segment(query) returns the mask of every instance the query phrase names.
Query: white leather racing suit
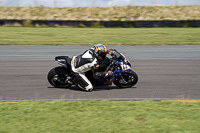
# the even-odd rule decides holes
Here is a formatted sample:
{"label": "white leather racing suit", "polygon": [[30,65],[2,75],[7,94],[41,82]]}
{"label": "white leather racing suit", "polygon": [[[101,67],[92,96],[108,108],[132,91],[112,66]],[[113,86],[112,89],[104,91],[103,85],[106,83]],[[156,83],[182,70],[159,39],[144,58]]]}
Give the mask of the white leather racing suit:
{"label": "white leather racing suit", "polygon": [[74,75],[76,79],[78,82],[78,86],[83,89],[88,91],[93,89],[93,87],[91,83],[85,75],[85,71],[86,72],[92,69],[93,67],[94,69],[98,68],[99,64],[97,59],[96,56],[93,51],[94,51],[94,48],[93,48],[86,50],[84,53],[78,56],[75,56],[73,57],[71,62],[72,70],[74,73]]}

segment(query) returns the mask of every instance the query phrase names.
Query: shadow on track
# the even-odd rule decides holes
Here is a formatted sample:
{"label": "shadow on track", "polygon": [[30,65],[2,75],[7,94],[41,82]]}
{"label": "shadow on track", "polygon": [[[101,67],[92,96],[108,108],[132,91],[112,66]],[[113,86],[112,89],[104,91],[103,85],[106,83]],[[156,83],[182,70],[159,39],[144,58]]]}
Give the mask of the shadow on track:
{"label": "shadow on track", "polygon": [[[122,88],[115,86],[95,86],[93,89],[93,91],[99,91],[110,90],[114,90],[117,89],[115,90],[125,89],[129,89],[127,88]],[[76,86],[73,86],[69,88],[62,88],[50,87],[46,87],[49,88],[62,89],[66,89],[75,91],[79,91],[86,92],[86,91]],[[136,87],[130,87],[133,88],[138,88]]]}

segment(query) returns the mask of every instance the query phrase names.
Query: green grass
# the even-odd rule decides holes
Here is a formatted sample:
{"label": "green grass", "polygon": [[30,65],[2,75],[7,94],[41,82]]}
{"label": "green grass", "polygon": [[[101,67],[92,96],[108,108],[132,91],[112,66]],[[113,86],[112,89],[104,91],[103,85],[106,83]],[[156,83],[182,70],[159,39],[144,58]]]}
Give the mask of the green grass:
{"label": "green grass", "polygon": [[200,117],[199,113],[200,111],[200,103],[171,102],[164,102],[142,101],[110,101],[104,100],[102,101],[71,101],[67,102],[63,101],[43,102],[29,101],[23,101],[18,103],[0,104],[0,132],[3,133],[25,133],[29,132],[34,133],[44,132],[55,133],[59,132],[67,133],[65,132],[74,133],[87,133],[91,132],[96,133],[108,133],[112,132],[121,133],[188,133],[200,133],[200,123],[199,125]]}
{"label": "green grass", "polygon": [[0,45],[89,45],[99,43],[111,45],[162,45],[193,44],[200,44],[200,28],[52,28],[46,27],[48,28],[22,27],[0,27]]}

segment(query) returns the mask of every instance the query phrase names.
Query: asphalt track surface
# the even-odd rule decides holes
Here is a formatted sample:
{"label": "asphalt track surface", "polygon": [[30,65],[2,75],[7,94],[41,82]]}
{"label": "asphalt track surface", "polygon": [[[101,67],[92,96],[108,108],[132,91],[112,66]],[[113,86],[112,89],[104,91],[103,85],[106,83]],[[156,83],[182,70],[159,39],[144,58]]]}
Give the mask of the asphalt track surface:
{"label": "asphalt track surface", "polygon": [[91,46],[0,46],[0,102],[10,101],[31,100],[45,101],[58,100],[101,100],[105,99],[112,100],[156,100],[179,99],[193,99],[200,100],[200,45],[176,45],[174,46],[109,46],[109,48],[115,48],[124,53],[132,64],[132,68],[139,75],[139,82],[134,87],[121,89],[115,86],[99,87],[95,87],[94,92],[86,92],[74,86],[67,89],[53,88],[48,82],[46,77],[49,70],[59,65],[53,60],[55,56],[64,55],[72,56],[81,53]]}

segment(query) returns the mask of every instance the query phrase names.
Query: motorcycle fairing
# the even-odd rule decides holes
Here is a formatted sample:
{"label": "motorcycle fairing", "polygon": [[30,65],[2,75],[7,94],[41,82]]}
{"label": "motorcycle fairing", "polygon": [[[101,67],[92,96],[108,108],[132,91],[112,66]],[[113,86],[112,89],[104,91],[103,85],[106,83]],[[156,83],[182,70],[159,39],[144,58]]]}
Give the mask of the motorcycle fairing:
{"label": "motorcycle fairing", "polygon": [[55,61],[59,63],[57,64],[59,64],[64,67],[66,67],[66,68],[71,66],[71,58],[68,56],[57,56],[56,58],[55,56]]}

